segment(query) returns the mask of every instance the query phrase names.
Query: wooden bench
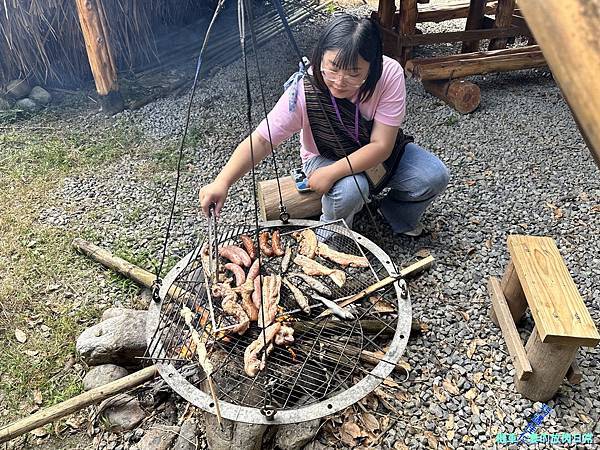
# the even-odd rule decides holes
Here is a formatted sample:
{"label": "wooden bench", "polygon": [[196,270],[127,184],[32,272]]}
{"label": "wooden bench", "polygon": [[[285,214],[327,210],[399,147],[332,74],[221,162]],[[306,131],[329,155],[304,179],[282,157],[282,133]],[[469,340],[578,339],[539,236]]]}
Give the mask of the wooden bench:
{"label": "wooden bench", "polygon": [[[600,335],[568,271],[552,238],[514,235],[508,237],[508,243],[511,259],[501,281],[494,277],[490,278],[488,286],[492,301],[491,318],[500,327],[516,370],[515,383],[518,392],[533,401],[547,401],[555,395],[570,366],[573,377],[581,376],[574,361],[579,346],[595,347],[600,341]],[[524,314],[529,306],[536,325],[524,349],[515,324]]]}

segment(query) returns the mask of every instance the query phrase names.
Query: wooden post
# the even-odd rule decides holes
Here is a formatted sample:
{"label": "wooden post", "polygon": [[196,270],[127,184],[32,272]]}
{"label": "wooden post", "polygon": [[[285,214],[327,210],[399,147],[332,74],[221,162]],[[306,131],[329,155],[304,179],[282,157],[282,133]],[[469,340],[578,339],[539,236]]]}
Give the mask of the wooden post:
{"label": "wooden post", "polygon": [[423,85],[426,91],[436,96],[461,113],[465,114],[473,112],[480,105],[480,90],[478,86],[470,81],[462,80],[439,81],[423,81]]}
{"label": "wooden post", "polygon": [[[496,15],[494,25],[495,28],[508,28],[511,24],[512,16],[515,8],[516,0],[498,0]],[[491,39],[489,46],[489,50],[496,50],[501,49],[506,47],[507,39],[505,38],[499,38],[497,39]]]}
{"label": "wooden post", "polygon": [[600,69],[600,50],[592,37],[597,35],[600,24],[596,2],[585,0],[519,0],[519,6],[537,42],[542,49],[549,66],[569,105],[598,167],[600,167],[600,116]]}
{"label": "wooden post", "polygon": [[537,327],[535,327],[526,345],[526,350],[527,358],[533,370],[531,376],[525,380],[519,380],[516,376],[515,381],[517,391],[530,400],[544,402],[552,398],[556,393],[577,353],[578,345],[565,343],[559,344],[543,343],[537,331]]}
{"label": "wooden post", "polygon": [[94,78],[101,105],[101,110],[110,115],[122,111],[124,107],[123,100],[118,87],[116,69],[110,45],[107,22],[103,6],[101,0],[76,0],[77,9],[91,70]]}
{"label": "wooden post", "polygon": [[[394,0],[380,0],[378,7],[378,14],[380,26],[384,29],[392,31],[393,27],[394,17],[396,8]],[[397,54],[396,41],[387,33],[382,33],[383,49],[384,53],[392,56]]]}
{"label": "wooden post", "polygon": [[411,54],[412,50],[411,48],[405,46],[404,37],[414,35],[416,30],[417,12],[417,0],[401,0],[399,10],[400,14],[398,34],[398,40],[397,47],[401,65],[404,66]]}
{"label": "wooden post", "polygon": [[[485,0],[470,0],[469,10],[465,30],[470,30],[481,29],[484,15],[484,11],[487,1]],[[480,40],[475,40],[473,41],[464,41],[462,45],[461,53],[467,53],[479,51]]]}

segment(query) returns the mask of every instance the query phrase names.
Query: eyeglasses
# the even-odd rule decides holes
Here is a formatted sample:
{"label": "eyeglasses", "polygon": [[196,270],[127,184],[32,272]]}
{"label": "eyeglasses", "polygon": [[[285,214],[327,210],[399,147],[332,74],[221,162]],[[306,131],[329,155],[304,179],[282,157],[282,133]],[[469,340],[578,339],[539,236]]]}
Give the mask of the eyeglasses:
{"label": "eyeglasses", "polygon": [[331,82],[342,82],[350,86],[355,87],[359,87],[366,82],[366,78],[360,79],[361,74],[351,75],[344,75],[337,71],[332,70],[321,67],[320,69],[322,73],[324,79]]}

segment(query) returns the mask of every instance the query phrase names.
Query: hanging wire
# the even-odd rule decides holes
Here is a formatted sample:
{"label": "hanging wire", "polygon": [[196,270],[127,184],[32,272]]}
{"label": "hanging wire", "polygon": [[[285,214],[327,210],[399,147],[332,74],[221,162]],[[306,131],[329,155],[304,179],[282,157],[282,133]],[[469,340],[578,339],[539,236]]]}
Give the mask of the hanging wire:
{"label": "hanging wire", "polygon": [[223,7],[225,0],[219,0],[217,6],[207,29],[198,59],[190,96],[187,109],[183,133],[179,147],[175,187],[171,205],[170,212],[161,254],[160,262],[156,269],[156,277],[152,289],[152,294],[155,301],[159,302],[159,291],[162,282],[160,277],[163,270],[164,263],[174,215],[181,174],[181,165],[183,157],[184,145],[188,130],[191,117],[191,111],[199,77],[203,57],[211,31],[216,20]]}

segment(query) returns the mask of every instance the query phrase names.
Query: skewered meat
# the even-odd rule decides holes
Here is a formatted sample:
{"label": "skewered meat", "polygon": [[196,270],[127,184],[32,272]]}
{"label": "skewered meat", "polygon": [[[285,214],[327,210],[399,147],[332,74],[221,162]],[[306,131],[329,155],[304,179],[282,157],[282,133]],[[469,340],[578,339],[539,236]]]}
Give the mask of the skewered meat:
{"label": "skewered meat", "polygon": [[281,239],[279,230],[274,230],[271,237],[272,241],[271,244],[274,256],[280,256],[284,255],[284,251],[281,246]]}
{"label": "skewered meat", "polygon": [[236,282],[236,287],[240,287],[245,281],[246,277],[244,270],[238,265],[233,263],[228,263],[224,265],[225,269],[229,270],[234,274]]}
{"label": "skewered meat", "polygon": [[315,278],[312,277],[303,273],[295,272],[290,272],[288,277],[298,277],[305,281],[310,287],[320,294],[331,297],[333,295],[331,290],[325,285]]}
{"label": "skewered meat", "polygon": [[336,269],[331,269],[303,255],[297,255],[293,262],[299,265],[306,274],[316,276],[328,275],[338,287],[342,287],[345,283],[346,279],[346,275],[343,271]]}
{"label": "skewered meat", "polygon": [[[254,378],[258,373],[258,372],[264,368],[266,357],[272,349],[272,345],[271,343],[280,330],[281,326],[281,323],[277,322],[262,330],[257,339],[250,343],[244,353],[244,369],[247,375]],[[263,356],[262,360],[259,360],[258,356],[265,346],[265,341],[267,344],[267,348]]]}
{"label": "skewered meat", "polygon": [[219,248],[219,254],[223,257],[240,266],[249,267],[251,266],[252,262],[247,252],[240,247],[233,245],[227,245]]}
{"label": "skewered meat", "polygon": [[291,292],[299,306],[306,314],[310,313],[310,309],[308,299],[304,295],[301,290],[292,284],[287,278],[283,278],[282,281],[285,285]]}
{"label": "skewered meat", "polygon": [[263,277],[262,294],[262,312],[259,306],[258,323],[259,327],[264,328],[273,322],[276,316],[280,298],[281,280],[281,275],[271,275]]}
{"label": "skewered meat", "polygon": [[249,328],[250,321],[248,316],[240,304],[237,303],[237,293],[226,283],[222,283],[215,286],[220,292],[222,299],[221,303],[224,313],[228,316],[234,317],[236,321],[236,325],[230,330],[241,335]]}
{"label": "skewered meat", "polygon": [[294,233],[293,235],[299,243],[298,247],[298,251],[300,254],[312,259],[314,258],[317,250],[318,241],[316,235],[312,229],[304,229],[303,231]]}
{"label": "skewered meat", "polygon": [[286,247],[282,261],[281,268],[281,273],[284,274],[288,270],[291,259],[292,251],[290,246],[289,243]]}
{"label": "skewered meat", "polygon": [[245,250],[251,259],[254,260],[256,257],[256,250],[253,239],[247,235],[241,234],[240,238],[242,241]]}
{"label": "skewered meat", "polygon": [[269,257],[273,255],[273,250],[271,246],[269,244],[270,234],[268,231],[264,231],[260,233],[259,238],[259,246],[261,251],[265,256]]}
{"label": "skewered meat", "polygon": [[294,341],[294,329],[286,324],[282,324],[279,330],[275,336],[274,341],[275,345],[282,346],[287,346],[291,345]]}
{"label": "skewered meat", "polygon": [[326,244],[322,243],[318,243],[317,252],[318,255],[324,258],[326,258],[336,263],[345,267],[349,265],[349,266],[354,267],[369,267],[369,263],[366,257],[349,254],[337,251],[332,249]]}

